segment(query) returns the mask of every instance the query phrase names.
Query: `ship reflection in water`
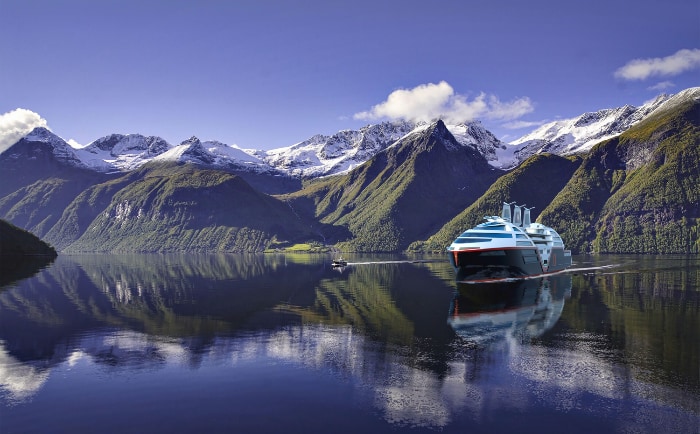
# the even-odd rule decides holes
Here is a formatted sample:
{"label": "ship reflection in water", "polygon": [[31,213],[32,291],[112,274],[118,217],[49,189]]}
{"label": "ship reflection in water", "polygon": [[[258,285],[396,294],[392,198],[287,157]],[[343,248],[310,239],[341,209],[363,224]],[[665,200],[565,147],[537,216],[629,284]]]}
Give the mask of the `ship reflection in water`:
{"label": "ship reflection in water", "polygon": [[473,283],[457,282],[457,287],[450,311],[448,322],[458,335],[469,341],[482,344],[515,338],[520,342],[526,342],[541,335],[552,327],[561,316],[565,301],[571,294],[572,278],[569,274],[535,278],[514,280],[495,283]]}

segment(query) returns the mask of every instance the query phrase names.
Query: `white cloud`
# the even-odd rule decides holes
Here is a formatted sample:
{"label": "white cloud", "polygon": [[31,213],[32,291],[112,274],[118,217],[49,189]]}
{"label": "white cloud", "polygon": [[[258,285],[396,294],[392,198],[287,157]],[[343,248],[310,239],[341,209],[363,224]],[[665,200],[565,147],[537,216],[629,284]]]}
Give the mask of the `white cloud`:
{"label": "white cloud", "polygon": [[675,87],[674,83],[670,81],[664,81],[656,84],[652,86],[648,87],[648,90],[659,91],[663,91],[667,89]]}
{"label": "white cloud", "polygon": [[504,120],[513,120],[531,112],[535,109],[528,97],[518,99],[507,103],[500,102],[495,96],[489,96],[489,110],[485,118]]}
{"label": "white cloud", "polygon": [[36,113],[26,109],[19,108],[12,111],[0,115],[0,154],[37,127],[43,127],[48,128],[46,120],[42,118]]}
{"label": "white cloud", "polygon": [[529,98],[522,98],[509,102],[502,102],[495,96],[482,93],[470,101],[466,96],[455,93],[453,88],[445,80],[437,84],[431,83],[419,85],[411,89],[400,89],[391,93],[385,101],[372,107],[369,111],[354,114],[354,119],[367,120],[376,120],[384,118],[393,119],[404,119],[414,121],[428,121],[438,118],[454,123],[472,120],[477,118],[501,120],[512,120],[524,115],[533,111],[533,106]]}
{"label": "white cloud", "polygon": [[669,56],[661,58],[635,59],[615,71],[615,77],[627,80],[643,80],[655,76],[674,76],[693,69],[700,69],[700,49],[683,49]]}

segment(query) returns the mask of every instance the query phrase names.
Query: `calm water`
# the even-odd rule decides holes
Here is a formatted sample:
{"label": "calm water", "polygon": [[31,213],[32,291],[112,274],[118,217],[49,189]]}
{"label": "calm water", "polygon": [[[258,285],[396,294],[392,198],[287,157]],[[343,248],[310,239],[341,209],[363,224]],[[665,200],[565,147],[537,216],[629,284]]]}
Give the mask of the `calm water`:
{"label": "calm water", "polygon": [[349,256],[350,265],[341,271],[329,267],[330,257],[302,255],[182,255],[108,255],[100,256],[62,256],[35,276],[0,287],[0,433],[116,432],[324,432],[434,432],[699,433],[700,419],[700,257],[628,256],[574,257],[574,271],[549,278],[477,285],[455,282],[453,269],[440,256],[412,264],[393,256]]}

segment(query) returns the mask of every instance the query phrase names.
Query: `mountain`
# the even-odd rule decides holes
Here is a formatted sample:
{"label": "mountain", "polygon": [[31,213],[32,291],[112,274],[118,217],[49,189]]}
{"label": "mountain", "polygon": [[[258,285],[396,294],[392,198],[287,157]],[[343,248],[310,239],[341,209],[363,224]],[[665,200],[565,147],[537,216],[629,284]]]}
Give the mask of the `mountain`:
{"label": "mountain", "polygon": [[490,166],[485,158],[474,148],[460,144],[441,120],[418,132],[404,137],[357,168],[345,174],[314,181],[300,191],[289,196],[292,205],[303,215],[312,216],[333,228],[347,228],[347,233],[340,232],[327,235],[329,242],[338,243],[339,248],[356,251],[397,251],[405,249],[415,239],[426,237],[439,228],[455,214],[481,195],[502,172]]}
{"label": "mountain", "polygon": [[52,226],[58,221],[64,208],[79,194],[90,186],[108,180],[110,175],[95,171],[86,166],[67,143],[47,129],[37,128],[0,155],[0,172],[2,179],[0,183],[0,216],[18,226],[30,231],[42,238]]}
{"label": "mountain", "polygon": [[[192,164],[160,163],[153,162],[144,166],[136,172],[90,189],[68,206],[60,225],[49,234],[53,240],[76,240],[63,248],[70,252],[93,251],[159,251],[197,251],[254,252],[277,246],[285,246],[297,241],[315,240],[319,237],[310,231],[308,224],[300,219],[286,203],[255,190],[240,177],[224,171],[204,169]],[[74,232],[62,230],[66,226],[79,229]]]}
{"label": "mountain", "polygon": [[[431,127],[432,123],[420,122],[398,121],[366,126],[357,131],[345,130],[331,136],[318,135],[292,146],[268,151],[256,151],[255,154],[272,166],[285,171],[290,175],[305,178],[312,178],[344,173],[357,167],[405,137],[414,134],[419,134],[425,129]],[[461,146],[470,147],[478,151],[490,161],[497,161],[496,150],[506,146],[482,126],[479,121],[445,126]]]}
{"label": "mountain", "polygon": [[483,221],[484,216],[499,215],[504,200],[513,201],[532,209],[531,215],[534,222],[540,210],[544,210],[569,181],[575,171],[580,166],[582,158],[574,156],[564,157],[551,154],[537,154],[528,159],[516,168],[497,179],[482,196],[465,208],[425,241],[414,242],[407,250],[414,251],[442,251],[463,231]]}
{"label": "mountain", "polygon": [[567,184],[540,216],[544,222],[560,229],[561,236],[573,250],[578,252],[657,253],[700,253],[700,106],[700,87],[679,93],[667,101],[649,116],[620,135],[594,146]]}
{"label": "mountain", "polygon": [[4,220],[0,219],[0,257],[3,257],[3,261],[6,261],[8,256],[46,256],[51,258],[55,258],[57,254],[55,249],[31,233],[12,224]]}
{"label": "mountain", "polygon": [[648,116],[669,100],[671,96],[663,94],[640,107],[627,105],[617,108],[607,109],[586,113],[574,118],[555,121],[543,125],[532,132],[510,143],[510,145],[516,147],[514,153],[518,161],[522,161],[529,156],[537,153],[546,152],[564,155],[587,152],[596,144],[602,141],[619,135]]}
{"label": "mountain", "polygon": [[288,147],[267,151],[255,151],[255,155],[259,157],[270,165],[284,171],[293,176],[310,178],[342,173],[360,165],[395,142],[415,129],[415,123],[404,122],[387,122],[376,125],[369,125],[357,131],[347,130],[338,132],[332,136],[316,135],[304,141]]}
{"label": "mountain", "polygon": [[167,151],[171,147],[166,141],[159,137],[134,134],[125,135],[119,134],[114,134],[98,139],[87,146],[74,151],[86,165],[97,170],[107,172],[126,171],[133,170],[157,156]]}
{"label": "mountain", "polygon": [[[175,147],[156,137],[111,135],[76,150],[47,129],[36,129],[0,155],[0,216],[48,241],[62,251],[258,251],[298,245],[323,246],[355,251],[441,251],[457,233],[477,223],[484,215],[498,213],[501,201],[515,201],[536,207],[537,220],[555,227],[574,252],[699,252],[698,142],[700,88],[692,88],[672,96],[663,96],[639,109],[604,110],[578,118],[569,129],[559,129],[559,138],[567,131],[580,147],[558,147],[551,143],[552,154],[540,148],[502,143],[477,122],[449,125],[439,120],[431,123],[385,123],[331,136],[319,136],[281,151],[250,151],[216,142],[202,142],[194,136]],[[587,148],[594,137],[606,137],[628,125],[624,131]]]}
{"label": "mountain", "polygon": [[[71,154],[77,165],[108,173],[134,170],[149,161],[188,161],[232,171],[241,176],[248,174],[264,174],[297,179],[308,179],[347,172],[360,165],[405,136],[418,133],[432,124],[423,122],[395,121],[366,126],[358,130],[344,130],[330,136],[318,135],[287,147],[265,151],[241,148],[214,141],[201,142],[195,136],[174,147],[157,136],[128,135],[114,134],[101,138],[82,148],[65,150],[65,154]],[[478,150],[495,168],[510,169],[534,154],[544,152],[566,155],[588,151],[595,143],[618,135],[653,112],[672,97],[668,95],[660,95],[654,100],[638,108],[629,105],[584,114],[578,117],[549,123],[508,144],[502,142],[476,121],[445,125],[459,143]],[[267,192],[281,193],[300,186],[296,184]]]}
{"label": "mountain", "polygon": [[3,196],[8,193],[37,180],[46,178],[50,174],[77,169],[89,169],[78,156],[70,145],[47,129],[41,127],[35,129],[1,154],[0,163],[3,181],[0,185],[0,195]]}
{"label": "mountain", "polygon": [[[59,137],[42,128],[27,137],[31,140],[34,135],[50,136],[56,150],[61,148],[65,160],[72,159],[72,165],[106,173],[129,172],[151,161],[188,162],[231,171],[241,176],[248,174],[264,174],[278,177],[301,178],[307,179],[343,173],[357,167],[405,136],[419,133],[432,124],[422,122],[399,121],[369,125],[358,130],[343,130],[331,136],[317,135],[291,146],[267,151],[247,150],[215,141],[202,142],[194,136],[175,147],[156,136],[129,135],[113,134],[99,139],[82,148],[73,149]],[[493,162],[497,162],[496,150],[507,148],[477,121],[447,126],[459,144],[476,149]]]}
{"label": "mountain", "polygon": [[215,166],[221,168],[241,168],[245,167],[252,171],[259,172],[272,171],[271,167],[256,157],[248,154],[241,150],[215,141],[201,142],[198,138],[193,136],[189,139],[182,142],[179,146],[173,147],[162,153],[154,157],[152,161],[171,161],[183,163],[188,162],[209,166]]}
{"label": "mountain", "polygon": [[214,141],[201,142],[198,138],[194,137],[182,142],[179,146],[173,147],[151,159],[154,162],[165,162],[190,163],[217,170],[223,170],[238,175],[251,185],[262,192],[270,194],[279,194],[294,191],[301,187],[300,181],[283,171],[276,169],[257,157],[237,148]]}

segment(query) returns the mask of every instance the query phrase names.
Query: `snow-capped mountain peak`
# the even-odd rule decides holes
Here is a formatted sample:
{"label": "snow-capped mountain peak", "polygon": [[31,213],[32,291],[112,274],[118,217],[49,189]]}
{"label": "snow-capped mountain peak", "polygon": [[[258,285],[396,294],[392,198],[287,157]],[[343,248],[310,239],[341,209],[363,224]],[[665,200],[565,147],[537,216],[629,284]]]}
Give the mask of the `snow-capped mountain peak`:
{"label": "snow-capped mountain peak", "polygon": [[157,156],[152,160],[157,161],[169,161],[188,162],[209,165],[213,163],[215,159],[204,147],[201,142],[197,137],[193,136],[180,144]]}
{"label": "snow-capped mountain peak", "polygon": [[[32,158],[38,158],[38,155],[47,151],[57,160],[70,166],[77,167],[86,167],[82,160],[77,156],[74,150],[65,140],[58,136],[48,129],[43,127],[37,127],[25,136],[17,143],[2,153],[10,158],[21,158],[22,156]],[[32,143],[41,144],[41,150],[35,147],[31,150],[30,147],[21,145],[31,145]],[[30,155],[25,154],[29,151]]]}
{"label": "snow-capped mountain peak", "polygon": [[466,122],[454,125],[447,125],[448,130],[452,133],[458,143],[464,146],[470,146],[481,153],[493,165],[499,166],[499,156],[502,151],[506,149],[506,145],[497,138],[489,131],[482,126],[481,122],[477,121]]}
{"label": "snow-capped mountain peak", "polygon": [[175,161],[230,169],[250,171],[259,173],[264,172],[275,172],[276,170],[256,156],[249,153],[235,146],[231,146],[217,141],[210,141],[202,142],[197,138],[193,136],[180,144],[159,155],[152,160],[157,161]]}
{"label": "snow-capped mountain peak", "polygon": [[287,172],[293,176],[306,177],[323,176],[345,172],[363,163],[377,153],[385,149],[410,132],[415,128],[415,124],[405,121],[387,122],[374,125],[369,125],[358,130],[344,130],[330,136],[317,135],[289,147],[277,149],[256,154],[269,164]]}
{"label": "snow-capped mountain peak", "polygon": [[[627,105],[617,108],[605,109],[594,112],[588,112],[574,118],[554,121],[541,126],[532,132],[510,143],[509,146],[514,146],[513,154],[518,162],[536,153],[547,152],[564,155],[587,152],[597,143],[614,137],[622,133],[667,103],[672,97],[668,95],[661,95],[639,107]],[[693,90],[689,88],[686,92]]]}
{"label": "snow-capped mountain peak", "polygon": [[[37,128],[24,137],[24,141],[48,143],[57,158],[72,165],[86,167],[102,172],[131,171],[150,161],[178,161],[228,169],[289,175],[295,177],[317,177],[343,173],[366,162],[375,155],[411,135],[420,133],[435,123],[395,121],[364,126],[358,130],[343,130],[331,135],[318,134],[290,146],[266,151],[245,149],[215,141],[201,141],[196,137],[192,137],[173,147],[160,137],[150,136],[113,134],[97,140],[82,148],[75,149],[46,128]],[[628,105],[586,113],[574,118],[557,120],[541,126],[530,133],[508,144],[501,142],[478,121],[474,121],[445,125],[460,146],[470,147],[483,154],[492,166],[503,169],[511,169],[532,154],[547,152],[563,155],[586,152],[595,144],[618,135],[653,113],[671,108],[686,101],[700,99],[700,86],[671,95],[661,95],[638,107]],[[11,154],[11,147],[2,156]],[[15,152],[18,158],[23,153]]]}
{"label": "snow-capped mountain peak", "polygon": [[156,136],[143,136],[139,134],[124,135],[120,134],[112,134],[97,140],[82,148],[77,149],[76,152],[86,165],[100,171],[127,171],[132,170],[147,162],[171,148],[169,144],[161,138]]}

